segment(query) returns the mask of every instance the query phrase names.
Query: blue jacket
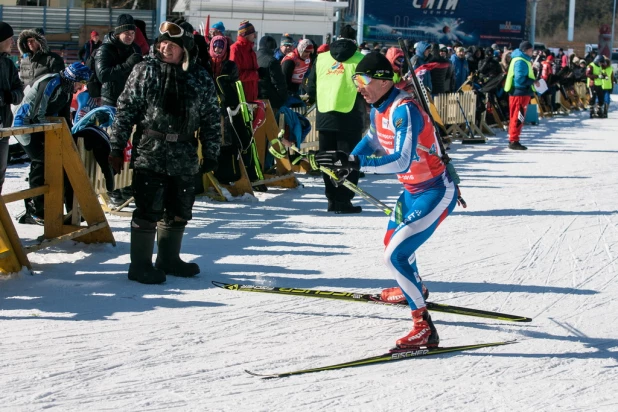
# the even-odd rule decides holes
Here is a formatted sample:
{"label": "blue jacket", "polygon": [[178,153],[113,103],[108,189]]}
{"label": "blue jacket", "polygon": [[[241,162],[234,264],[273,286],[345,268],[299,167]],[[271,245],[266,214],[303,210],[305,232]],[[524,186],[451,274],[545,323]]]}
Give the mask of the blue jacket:
{"label": "blue jacket", "polygon": [[[533,96],[532,86],[535,80],[528,77],[529,70],[526,62],[519,60],[510,64],[514,64],[514,73],[513,88],[510,93],[514,96]],[[520,57],[531,63],[531,58],[518,49],[513,52],[511,56],[513,60],[517,57]]]}
{"label": "blue jacket", "polygon": [[455,87],[453,91],[456,91],[464,84],[470,73],[467,59],[465,57],[461,59],[455,54],[451,56],[451,62],[453,65],[455,77]]}
{"label": "blue jacket", "polygon": [[[423,41],[417,43],[416,51],[416,55],[413,64],[414,65],[413,69],[416,69],[424,64],[428,63],[428,59],[424,56],[424,52],[432,46],[430,44]],[[430,90],[434,89],[433,88],[430,72],[426,71],[422,76],[422,81],[425,86]]]}

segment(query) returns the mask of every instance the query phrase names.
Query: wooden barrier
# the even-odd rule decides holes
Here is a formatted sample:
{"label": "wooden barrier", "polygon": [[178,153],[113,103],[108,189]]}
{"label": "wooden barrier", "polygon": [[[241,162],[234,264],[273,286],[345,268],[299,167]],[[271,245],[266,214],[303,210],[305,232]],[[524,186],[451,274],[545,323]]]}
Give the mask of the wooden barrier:
{"label": "wooden barrier", "polygon": [[[481,129],[475,124],[476,114],[476,94],[471,91],[466,91],[461,93],[447,93],[436,95],[434,100],[438,112],[446,128],[448,134],[454,139],[458,139],[464,142],[467,140],[474,140],[487,141],[486,137]],[[468,125],[472,131],[473,135],[471,137]],[[474,137],[479,135],[479,139]]]}
{"label": "wooden barrier", "polygon": [[[263,100],[266,104],[265,111],[265,122],[254,132],[254,137],[258,152],[260,164],[264,167],[266,155],[270,142],[278,138],[279,132],[279,126],[272,109],[268,100]],[[264,180],[252,182],[252,186],[262,185],[289,188],[296,188],[299,184],[293,172],[291,163],[288,158],[279,159],[275,157],[275,174],[264,174]]]}
{"label": "wooden barrier", "polygon": [[[0,129],[0,138],[8,138],[12,135],[18,135],[39,132],[44,132],[45,146],[45,185],[3,195],[0,199],[0,271],[6,273],[19,272],[23,266],[32,269],[26,254],[68,240],[75,240],[87,243],[110,243],[115,246],[115,240],[80,157],[76,146],[66,122],[63,118],[52,118],[49,123],[23,127]],[[45,214],[43,239],[40,243],[27,247],[23,247],[14,226],[13,221],[4,204],[21,200],[38,195],[45,195],[44,202]],[[64,223],[65,217],[63,213],[64,178],[63,171],[65,172],[74,190],[74,197],[77,201],[77,208],[73,209],[75,216],[83,215],[88,226],[79,226],[79,218],[76,224],[68,225]]]}

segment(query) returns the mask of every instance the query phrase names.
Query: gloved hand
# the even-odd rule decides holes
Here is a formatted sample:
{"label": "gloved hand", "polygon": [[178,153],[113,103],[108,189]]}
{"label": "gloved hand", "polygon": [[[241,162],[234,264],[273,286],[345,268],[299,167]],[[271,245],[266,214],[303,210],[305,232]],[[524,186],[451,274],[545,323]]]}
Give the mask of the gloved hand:
{"label": "gloved hand", "polygon": [[218,162],[216,159],[206,158],[206,157],[202,159],[200,167],[200,173],[203,174],[216,171],[218,167]]}
{"label": "gloved hand", "polygon": [[144,60],[143,59],[142,55],[138,54],[139,53],[135,53],[133,54],[127,58],[126,63],[130,66],[128,67],[132,67]]}
{"label": "gloved hand", "polygon": [[108,158],[108,161],[114,172],[114,174],[120,174],[123,168],[124,164],[124,156],[115,154],[112,152]]}
{"label": "gloved hand", "polygon": [[360,166],[359,160],[354,156],[339,150],[335,151],[318,151],[317,153],[308,155],[311,164],[315,163],[320,166],[323,166],[336,171],[342,169],[355,170],[359,170]]}

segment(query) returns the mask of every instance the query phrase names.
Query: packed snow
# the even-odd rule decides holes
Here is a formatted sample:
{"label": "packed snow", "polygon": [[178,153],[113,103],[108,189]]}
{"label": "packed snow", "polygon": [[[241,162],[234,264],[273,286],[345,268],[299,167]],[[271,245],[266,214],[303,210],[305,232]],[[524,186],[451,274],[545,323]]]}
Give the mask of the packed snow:
{"label": "packed snow", "polygon": [[[364,211],[359,215],[327,214],[321,178],[299,175],[303,188],[272,190],[222,204],[199,197],[184,237],[183,258],[199,263],[203,273],[191,279],[169,277],[165,285],[143,285],[128,280],[130,217],[107,216],[118,246],[68,242],[29,255],[34,271],[0,277],[0,409],[13,411],[62,410],[329,411],[618,411],[618,261],[618,105],[614,102],[608,119],[589,119],[587,111],[540,121],[540,126],[525,126],[521,139],[529,151],[509,151],[505,132],[500,131],[484,145],[453,145],[450,151],[462,178],[461,190],[469,208],[457,207],[417,254],[419,270],[431,293],[430,301],[533,317],[532,323],[516,323],[438,313],[432,315],[444,346],[517,339],[516,344],[467,352],[268,380],[247,375],[245,369],[260,373],[285,372],[343,362],[384,353],[412,327],[408,309],[299,297],[230,291],[214,287],[210,281],[373,293],[395,285],[382,263],[383,237],[388,217],[359,198]],[[394,176],[368,176],[360,181],[360,187],[392,206],[402,189]],[[26,188],[28,164],[9,167],[4,194]],[[24,243],[31,244],[42,234],[41,226],[15,225]],[[21,202],[7,204],[11,214],[16,217],[23,209]]]}

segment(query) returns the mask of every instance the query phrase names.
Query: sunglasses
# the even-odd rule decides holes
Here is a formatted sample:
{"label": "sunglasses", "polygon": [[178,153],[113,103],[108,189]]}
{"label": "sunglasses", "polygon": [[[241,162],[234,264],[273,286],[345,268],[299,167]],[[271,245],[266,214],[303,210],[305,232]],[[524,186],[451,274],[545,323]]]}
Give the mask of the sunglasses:
{"label": "sunglasses", "polygon": [[353,84],[354,82],[355,87],[359,88],[363,88],[369,85],[373,79],[373,78],[366,74],[359,73],[352,75]]}
{"label": "sunglasses", "polygon": [[167,34],[171,37],[174,38],[178,38],[183,36],[185,32],[183,28],[174,23],[165,21],[160,24],[159,30],[160,34]]}

